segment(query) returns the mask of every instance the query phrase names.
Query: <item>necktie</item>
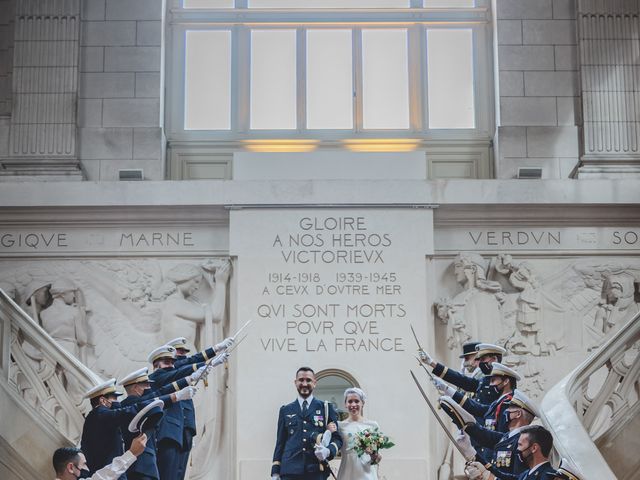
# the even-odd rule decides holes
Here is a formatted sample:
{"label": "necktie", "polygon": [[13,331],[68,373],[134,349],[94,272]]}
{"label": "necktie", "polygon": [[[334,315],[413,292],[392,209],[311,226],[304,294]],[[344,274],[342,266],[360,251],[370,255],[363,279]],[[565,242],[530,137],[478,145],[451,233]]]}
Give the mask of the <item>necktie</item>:
{"label": "necktie", "polygon": [[307,412],[308,408],[308,404],[307,400],[304,400],[302,404],[302,413],[304,416]]}

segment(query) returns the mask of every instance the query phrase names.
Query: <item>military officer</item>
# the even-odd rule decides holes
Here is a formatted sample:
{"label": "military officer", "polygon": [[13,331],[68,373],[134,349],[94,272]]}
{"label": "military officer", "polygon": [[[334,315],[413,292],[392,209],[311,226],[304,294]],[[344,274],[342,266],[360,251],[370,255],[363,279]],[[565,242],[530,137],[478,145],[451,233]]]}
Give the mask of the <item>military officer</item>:
{"label": "military officer", "polygon": [[[477,423],[472,415],[467,412],[449,397],[442,397],[440,403],[444,411],[452,417],[457,426],[469,435],[462,434],[456,439],[461,449],[465,454],[465,458],[470,462],[466,469],[467,475],[471,478],[489,478],[489,474],[483,472],[488,471],[500,480],[517,480],[521,473],[527,469],[526,465],[520,460],[517,454],[517,448],[521,430],[532,422],[537,415],[537,409],[533,402],[521,391],[516,389],[511,400],[505,403],[508,420],[508,432],[503,434],[484,428]],[[485,457],[473,448],[470,441],[472,438],[477,444],[493,451],[493,457]]]}
{"label": "military officer", "polygon": [[[212,347],[210,347],[201,352],[188,356],[189,350],[185,337],[178,337],[166,343],[177,350],[174,365],[175,369],[186,365],[205,362],[215,357],[216,355],[225,351],[233,345],[234,339],[230,337]],[[194,405],[192,401],[187,401],[182,403],[183,419],[183,438],[180,462],[179,478],[184,478],[186,471],[189,457],[193,444],[193,438],[197,433],[196,427],[195,410]]]}
{"label": "military officer", "polygon": [[332,405],[314,398],[312,394],[316,384],[315,373],[310,367],[299,367],[294,381],[299,397],[291,403],[282,406],[279,411],[276,441],[271,472],[272,480],[278,479],[285,480],[324,480],[330,475],[327,461],[332,459],[342,447],[342,441],[338,430],[332,433],[330,444],[326,447],[319,444],[314,444],[314,439],[318,439],[325,431],[328,423],[333,422],[337,425],[338,417]]}
{"label": "military officer", "polygon": [[[185,397],[181,404],[192,403],[191,398],[185,398],[192,395],[189,390],[196,388],[189,386],[189,382],[186,378],[180,379],[155,391],[151,390],[150,386],[153,381],[149,379],[147,366],[131,373],[121,380],[120,384],[126,389],[127,397],[121,402],[121,406],[130,406],[158,395],[176,393],[176,399],[181,400]],[[157,465],[155,431],[151,430],[148,434],[148,440],[144,451],[127,471],[128,480],[159,480],[159,475]],[[126,449],[137,435],[124,428],[123,434]]]}
{"label": "military officer", "polygon": [[481,424],[486,428],[502,433],[508,432],[505,403],[511,400],[513,392],[517,386],[517,381],[521,380],[520,375],[510,368],[494,361],[489,379],[489,384],[494,393],[499,398],[490,404],[484,404],[458,391],[454,391],[451,387],[446,393],[450,396],[466,410],[477,418],[481,418]]}
{"label": "military officer", "polygon": [[[157,450],[157,463],[160,480],[180,480],[184,478],[180,472],[181,458],[184,436],[184,414],[181,404],[176,404],[165,410],[165,415],[158,427],[156,438]],[[191,383],[196,382],[201,377],[206,376],[211,369],[223,363],[229,357],[226,352],[219,355],[208,365],[204,362],[184,365],[178,368],[174,366],[176,351],[174,347],[168,345],[164,345],[149,353],[148,361],[154,366],[154,370],[148,377],[154,381],[152,389],[156,390],[171,383],[187,377]]]}
{"label": "military officer", "polygon": [[551,433],[543,427],[538,425],[530,425],[521,429],[518,445],[518,455],[529,469],[521,474],[518,480],[554,480],[557,472],[551,465],[549,458],[553,445],[553,438]]}
{"label": "military officer", "polygon": [[459,357],[461,360],[461,366],[460,371],[467,376],[479,378],[483,375],[478,366],[479,364],[476,353],[476,346],[482,343],[474,341],[463,344],[463,349],[462,353]]}
{"label": "military officer", "polygon": [[[499,395],[490,386],[490,380],[488,377],[491,371],[491,366],[493,362],[501,362],[506,350],[500,346],[486,343],[480,343],[475,346],[475,355],[474,362],[476,362],[479,369],[474,375],[468,376],[463,373],[450,369],[444,365],[433,360],[431,356],[424,351],[419,351],[419,355],[422,362],[432,367],[434,375],[455,386],[469,393],[473,393],[476,400],[482,403],[489,404],[496,400]],[[441,389],[441,383],[435,386],[440,390],[441,394],[445,394]]]}

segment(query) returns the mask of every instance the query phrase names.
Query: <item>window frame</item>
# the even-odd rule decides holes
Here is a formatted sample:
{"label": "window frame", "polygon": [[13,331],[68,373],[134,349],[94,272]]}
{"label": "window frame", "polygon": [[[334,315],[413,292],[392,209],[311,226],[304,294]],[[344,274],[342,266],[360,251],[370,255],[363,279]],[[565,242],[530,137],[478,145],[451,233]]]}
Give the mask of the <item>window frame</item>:
{"label": "window frame", "polygon": [[[412,0],[409,8],[381,9],[247,9],[245,0],[235,0],[236,8],[213,9],[181,8],[181,0],[170,0],[167,13],[166,90],[165,130],[168,142],[220,145],[240,144],[243,140],[260,139],[316,139],[322,144],[337,144],[346,139],[404,138],[416,139],[425,144],[438,140],[461,141],[490,141],[494,129],[491,13],[487,0],[476,0],[476,8],[421,8],[416,0]],[[361,49],[362,29],[406,28],[408,41],[409,79],[409,129],[362,130],[362,58]],[[355,90],[353,110],[353,129],[306,129],[306,29],[352,29],[353,85]],[[250,130],[250,107],[251,29],[270,29],[296,29],[296,65],[297,87],[296,98],[297,128],[284,130],[274,129]],[[473,42],[472,58],[475,129],[428,129],[428,85],[426,32],[428,28],[454,28],[471,29]],[[185,102],[185,42],[187,30],[213,30],[231,31],[231,128],[227,130],[186,130],[184,126]]]}

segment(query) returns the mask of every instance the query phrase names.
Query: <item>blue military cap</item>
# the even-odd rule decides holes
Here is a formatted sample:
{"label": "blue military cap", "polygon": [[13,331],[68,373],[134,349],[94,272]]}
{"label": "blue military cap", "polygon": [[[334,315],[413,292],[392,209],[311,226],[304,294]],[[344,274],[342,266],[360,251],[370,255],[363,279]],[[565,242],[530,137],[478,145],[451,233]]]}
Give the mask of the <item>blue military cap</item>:
{"label": "blue military cap", "polygon": [[128,430],[133,433],[146,431],[155,429],[156,425],[162,420],[164,402],[159,399],[155,399],[138,412],[131,421],[128,426]]}
{"label": "blue military cap", "polygon": [[482,343],[480,342],[469,342],[464,344],[463,345],[463,351],[461,355],[459,355],[459,358],[463,358],[469,355],[476,354],[476,346],[480,345]]}

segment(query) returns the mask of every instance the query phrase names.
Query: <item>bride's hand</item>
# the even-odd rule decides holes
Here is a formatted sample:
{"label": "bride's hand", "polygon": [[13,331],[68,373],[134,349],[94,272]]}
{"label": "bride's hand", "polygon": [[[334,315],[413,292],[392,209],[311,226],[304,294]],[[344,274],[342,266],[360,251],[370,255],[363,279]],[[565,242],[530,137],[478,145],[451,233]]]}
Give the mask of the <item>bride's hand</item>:
{"label": "bride's hand", "polygon": [[328,429],[331,433],[335,433],[337,430],[337,426],[335,422],[330,422],[327,426],[327,431]]}
{"label": "bride's hand", "polygon": [[375,464],[379,464],[382,458],[382,455],[378,453],[375,453],[371,455],[372,462],[371,460],[372,465]]}

